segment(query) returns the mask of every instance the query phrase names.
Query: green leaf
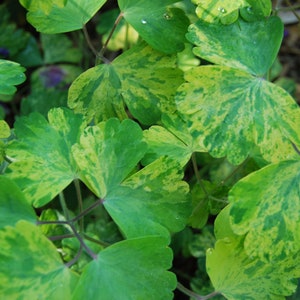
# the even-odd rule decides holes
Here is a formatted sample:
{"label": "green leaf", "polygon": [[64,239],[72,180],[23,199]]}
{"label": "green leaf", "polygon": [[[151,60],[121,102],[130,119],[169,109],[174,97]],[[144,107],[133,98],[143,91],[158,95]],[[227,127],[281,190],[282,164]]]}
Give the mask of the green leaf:
{"label": "green leaf", "polygon": [[300,214],[299,192],[300,188],[300,177],[299,173],[300,165],[300,160],[296,161],[286,161],[271,165],[253,173],[239,181],[232,189],[229,194],[230,208],[230,219],[233,231],[237,234],[242,235],[246,235],[244,245],[247,255],[255,257],[258,256],[261,260],[270,261],[280,261],[299,252],[300,244],[300,236],[299,232]]}
{"label": "green leaf", "polygon": [[244,7],[240,10],[241,16],[247,21],[251,21],[249,22],[255,21],[259,19],[263,19],[265,17],[269,17],[271,13],[272,9],[272,1],[268,0],[246,0],[250,6]]}
{"label": "green leaf", "polygon": [[71,293],[75,286],[78,277],[62,264],[60,256],[52,243],[43,235],[37,227],[25,221],[20,221],[13,227],[7,227],[0,231],[0,238],[1,242],[0,253],[0,289],[5,298],[14,300],[21,299],[70,299]]}
{"label": "green leaf", "polygon": [[154,237],[145,237],[122,241],[111,246],[100,252],[97,259],[91,262],[85,269],[76,288],[72,299],[97,299],[106,300],[129,299],[147,299],[151,300],[164,299],[172,299],[173,295],[172,291],[176,288],[176,276],[166,270],[170,268],[172,260],[172,251],[167,246],[166,240],[160,237],[152,236]]}
{"label": "green leaf", "polygon": [[176,110],[173,97],[178,86],[183,82],[182,73],[176,66],[176,56],[167,56],[160,53],[141,43],[116,58],[111,64],[99,65],[90,69],[82,74],[75,80],[70,88],[68,101],[69,107],[80,113],[86,114],[89,121],[94,118],[96,122],[105,120],[111,117],[116,117],[123,119],[127,117],[124,107],[124,102],[126,103],[132,115],[142,123],[149,125],[157,122],[160,118],[162,112],[170,111],[173,112]]}
{"label": "green leaf", "polygon": [[44,64],[53,64],[58,62],[71,63],[79,63],[82,57],[82,53],[79,48],[75,48],[71,40],[64,34],[57,34],[53,35],[47,34],[41,34],[41,40],[44,51]]}
{"label": "green leaf", "polygon": [[0,120],[0,139],[3,139],[8,138],[11,134],[9,125],[4,120]]}
{"label": "green leaf", "polygon": [[194,49],[195,54],[207,60],[216,64],[224,65],[243,70],[262,77],[269,69],[273,63],[280,47],[283,35],[283,24],[279,17],[271,17],[260,21],[248,23],[242,20],[230,25],[214,24],[207,23],[200,20],[195,24],[191,25],[187,34],[187,39],[196,45]]}
{"label": "green leaf", "polygon": [[185,35],[189,22],[189,21],[182,10],[171,6],[174,3],[178,2],[178,0],[165,0],[162,5],[162,2],[158,0],[147,1],[149,0],[118,0],[118,3],[125,19],[140,35],[145,41],[155,49],[168,54],[178,52],[184,49]]}
{"label": "green leaf", "polygon": [[190,203],[187,198],[188,188],[187,182],[181,181],[183,175],[180,166],[169,159],[161,158],[134,174],[123,182],[117,187],[111,190],[105,198],[104,205],[107,210],[114,220],[125,234],[127,238],[149,235],[154,235],[158,234],[168,237],[168,232],[164,229],[167,228],[172,233],[182,230],[185,226],[191,211]]}
{"label": "green leaf", "polygon": [[224,24],[230,24],[234,22],[238,19],[239,13],[239,9],[245,6],[246,4],[245,0],[238,0],[234,1],[228,0],[214,0],[212,1],[198,1],[198,5],[196,11],[197,16],[202,20],[206,22],[213,23],[220,21]]}
{"label": "green leaf", "polygon": [[[104,4],[107,0],[66,0],[51,0],[46,2],[43,0],[20,0],[20,3],[28,10],[27,17],[28,22],[34,26],[37,31],[50,34],[66,32],[77,30],[82,28],[94,15]],[[67,3],[65,5],[61,5],[63,1]]]}
{"label": "green leaf", "polygon": [[26,77],[24,73],[26,69],[22,67],[17,63],[11,61],[0,59],[0,94],[9,95],[13,95],[16,91],[17,90],[15,86],[16,85],[23,83],[25,81]]}
{"label": "green leaf", "polygon": [[295,268],[299,268],[299,256],[295,255],[288,260],[281,261],[277,264],[267,264],[257,259],[252,259],[247,256],[243,247],[243,243],[238,239],[236,240],[228,238],[217,241],[214,249],[207,250],[207,271],[215,289],[221,293],[229,300],[242,300],[246,299],[253,300],[261,299],[270,300],[284,300],[285,296],[293,294],[296,289],[296,285],[293,279],[299,276],[299,270],[294,277]]}
{"label": "green leaf", "polygon": [[[206,259],[206,264],[207,272],[216,290],[223,294],[228,300],[242,300],[246,299],[253,300],[261,299],[272,300],[284,300],[286,296],[291,294],[295,291],[297,281],[293,280],[300,275],[299,269],[300,257],[298,252],[275,263],[265,262],[253,257],[249,257],[244,249],[243,238],[235,235],[230,227],[229,216],[229,207],[226,207],[218,216],[215,223],[215,229],[218,240],[215,245],[215,249],[208,249]],[[275,243],[272,247],[276,247]]]}
{"label": "green leaf", "polygon": [[125,179],[138,163],[145,153],[147,146],[143,139],[142,131],[138,124],[131,120],[127,119],[121,123],[116,119],[111,119],[106,122],[102,122],[96,126],[88,127],[80,137],[80,143],[73,146],[72,151],[77,164],[81,171],[81,180],[99,197],[103,199],[107,195],[107,191],[118,185]]}
{"label": "green leaf", "polygon": [[189,129],[193,137],[200,139],[211,155],[215,157],[222,157],[226,155],[229,161],[234,164],[239,164],[249,155],[254,153],[257,145],[263,157],[267,161],[274,162],[298,157],[290,141],[300,148],[300,119],[299,108],[292,97],[281,88],[269,82],[233,68],[218,66],[205,66],[192,69],[186,72],[186,82],[178,90],[176,98],[178,109],[182,116],[190,125]]}
{"label": "green leaf", "polygon": [[82,131],[85,126],[82,116],[73,114],[70,110],[57,108],[50,111],[48,115],[49,122],[41,115],[37,113],[33,113],[28,117],[23,117],[18,119],[15,124],[15,133],[17,137],[7,148],[7,154],[13,162],[8,166],[6,175],[14,180],[24,193],[28,201],[36,207],[43,206],[51,200],[77,177],[77,168],[71,154],[71,146],[77,142]]}
{"label": "green leaf", "polygon": [[25,220],[32,223],[36,222],[36,216],[34,211],[32,207],[28,203],[23,194],[15,183],[11,180],[3,176],[0,176],[0,216],[1,214],[0,223],[0,231],[6,226],[13,226],[20,220]]}

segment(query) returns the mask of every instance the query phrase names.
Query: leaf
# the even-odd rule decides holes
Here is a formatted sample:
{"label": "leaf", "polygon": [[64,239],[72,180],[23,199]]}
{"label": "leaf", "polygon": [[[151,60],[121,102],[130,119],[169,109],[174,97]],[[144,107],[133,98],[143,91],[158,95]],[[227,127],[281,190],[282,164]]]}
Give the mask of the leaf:
{"label": "leaf", "polygon": [[182,73],[176,66],[176,56],[167,56],[161,54],[142,43],[125,52],[116,58],[111,64],[99,65],[84,72],[76,79],[70,87],[68,101],[69,107],[80,113],[87,115],[88,122],[93,119],[97,122],[113,117],[117,117],[120,119],[128,118],[124,106],[125,101],[132,115],[142,123],[148,125],[155,123],[160,119],[162,112],[170,111],[172,112],[176,110],[173,97],[178,86],[183,82]]}
{"label": "leaf", "polygon": [[246,0],[247,3],[248,1],[249,6],[247,7],[243,7],[240,11],[241,15],[243,19],[249,22],[255,21],[259,19],[263,19],[265,17],[269,17],[272,11],[272,1],[268,0],[258,0],[260,1],[254,0]]}
{"label": "leaf", "polygon": [[28,117],[19,118],[16,122],[14,127],[17,138],[7,147],[7,155],[14,162],[7,167],[6,175],[14,180],[24,193],[28,201],[36,207],[41,207],[50,201],[60,192],[72,182],[74,178],[77,178],[77,168],[71,155],[71,146],[77,142],[82,131],[85,126],[82,116],[73,114],[70,110],[58,108],[50,111],[48,115],[49,124],[44,117],[37,113],[33,113]]}
{"label": "leaf", "polygon": [[9,125],[4,120],[0,120],[0,139],[3,139],[8,138],[11,134]]}
{"label": "leaf", "polygon": [[0,238],[1,242],[0,253],[0,289],[2,294],[8,299],[16,300],[19,299],[70,299],[71,293],[75,286],[78,277],[62,264],[59,254],[53,244],[45,237],[41,233],[37,227],[25,221],[20,221],[13,227],[7,227],[0,231]]}
{"label": "leaf", "polygon": [[138,163],[145,153],[147,146],[143,139],[142,131],[138,124],[131,120],[127,119],[121,123],[116,119],[111,119],[97,125],[86,129],[80,138],[80,143],[72,147],[72,152],[81,173],[81,178],[86,185],[99,197],[103,199],[107,194],[107,192],[119,184],[125,179]]}
{"label": "leaf", "polygon": [[296,290],[296,283],[295,278],[299,277],[299,268],[300,258],[299,253],[294,254],[289,257],[286,257],[276,263],[264,262],[257,258],[249,257],[244,248],[243,241],[243,237],[239,237],[233,233],[229,225],[229,210],[227,206],[217,217],[215,225],[215,230],[219,232],[217,237],[219,238],[215,245],[215,249],[208,249],[207,253],[206,262],[207,272],[216,290],[223,294],[228,300],[242,300],[246,299],[253,300],[261,299],[272,300],[284,300],[286,295],[291,295]]}
{"label": "leaf", "polygon": [[75,48],[71,40],[64,34],[41,34],[41,41],[44,51],[44,64],[53,64],[58,62],[71,63],[79,63],[82,58],[82,53],[79,48]]}
{"label": "leaf", "polygon": [[172,233],[182,230],[185,226],[191,211],[190,203],[187,198],[188,186],[184,181],[181,181],[183,175],[180,166],[169,159],[161,158],[131,176],[120,185],[109,191],[107,197],[105,197],[104,205],[107,210],[114,220],[125,234],[127,238],[131,238],[148,235],[163,235],[167,237],[169,235],[165,228]]}
{"label": "leaf", "polygon": [[233,68],[218,66],[205,66],[192,69],[186,72],[186,82],[178,90],[176,101],[179,113],[190,125],[189,131],[193,137],[200,139],[211,155],[215,157],[222,157],[226,155],[231,164],[240,164],[249,154],[254,153],[257,145],[264,159],[270,162],[274,162],[286,159],[291,159],[298,156],[290,141],[300,148],[300,119],[299,108],[292,97],[281,88],[269,82]]}
{"label": "leaf", "polygon": [[[46,2],[43,0],[20,0],[20,3],[28,10],[27,17],[28,22],[35,27],[37,31],[50,34],[74,31],[82,28],[104,4],[107,0],[66,0],[49,0]],[[63,1],[66,5],[61,5]]]}
{"label": "leaf", "polygon": [[0,216],[1,214],[0,223],[0,231],[6,226],[13,226],[20,220],[25,220],[32,223],[36,222],[36,216],[34,211],[32,207],[28,203],[23,194],[15,183],[11,180],[3,176],[0,176]]}
{"label": "leaf", "polygon": [[25,81],[26,77],[24,73],[26,69],[22,67],[17,63],[11,61],[0,59],[0,94],[9,95],[13,95],[16,91],[17,90],[15,86],[16,85],[23,83]]}
{"label": "leaf", "polygon": [[230,208],[230,219],[233,231],[239,235],[246,235],[244,245],[247,255],[257,257],[261,260],[275,262],[282,260],[299,252],[300,244],[300,235],[298,230],[300,221],[300,205],[299,201],[300,181],[299,171],[300,167],[300,160],[296,161],[286,161],[271,165],[253,173],[239,181],[232,189],[229,194]]}
{"label": "leaf", "polygon": [[238,19],[239,13],[239,9],[245,6],[246,4],[245,0],[229,1],[231,0],[215,0],[211,1],[198,1],[197,5],[196,13],[199,18],[200,19],[206,22],[213,23],[220,21],[224,24],[230,24],[234,22]]}
{"label": "leaf", "polygon": [[[139,34],[150,46],[159,51],[170,54],[178,52],[184,49],[185,35],[189,21],[182,10],[171,6],[174,3],[178,2],[178,0],[165,0],[163,4],[158,0],[154,0],[150,1],[146,0],[141,0],[137,1],[131,0],[118,0],[119,7],[125,19]],[[159,34],[163,31],[163,35]]]}
{"label": "leaf", "polygon": [[187,34],[187,39],[196,45],[194,49],[194,53],[202,58],[214,63],[240,69],[259,76],[263,76],[269,69],[273,63],[278,53],[281,43],[283,35],[283,24],[279,17],[270,17],[260,21],[248,23],[242,20],[230,25],[214,24],[209,24],[200,20],[195,24],[191,25]]}
{"label": "leaf", "polygon": [[85,269],[76,288],[72,299],[99,299],[106,300],[129,299],[147,299],[151,300],[164,299],[172,299],[173,295],[172,291],[176,288],[176,276],[166,270],[171,267],[172,257],[172,251],[167,246],[166,240],[160,237],[152,236],[154,237],[145,237],[122,241],[111,246],[100,252],[97,259],[91,262]]}

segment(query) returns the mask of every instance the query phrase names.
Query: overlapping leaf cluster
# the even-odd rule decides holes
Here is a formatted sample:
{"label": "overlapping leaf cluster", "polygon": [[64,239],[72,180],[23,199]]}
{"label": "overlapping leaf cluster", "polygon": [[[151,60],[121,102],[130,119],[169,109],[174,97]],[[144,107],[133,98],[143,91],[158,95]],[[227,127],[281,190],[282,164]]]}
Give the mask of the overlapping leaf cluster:
{"label": "overlapping leaf cluster", "polygon": [[[212,1],[195,1],[195,6],[183,1],[118,0],[120,15],[139,35],[142,40],[110,62],[97,65],[80,74],[72,83],[62,105],[70,108],[54,108],[48,111],[48,106],[32,104],[38,97],[55,97],[54,93],[42,94],[42,90],[50,83],[46,72],[56,72],[72,81],[82,70],[70,65],[48,66],[41,68],[33,74],[32,79],[38,78],[34,91],[23,103],[23,111],[39,110],[16,120],[11,140],[1,144],[1,164],[4,159],[8,162],[4,175],[0,177],[0,235],[2,242],[0,252],[0,291],[11,299],[84,299],[172,299],[177,277],[168,270],[172,265],[172,252],[169,246],[171,234],[181,231],[187,225],[200,229],[207,223],[210,212],[218,213],[227,201],[218,199],[218,194],[228,197],[229,204],[219,213],[214,226],[217,241],[214,248],[207,251],[206,263],[207,271],[214,288],[228,299],[281,299],[293,293],[296,287],[294,280],[300,277],[300,235],[298,229],[300,222],[299,176],[300,120],[299,108],[292,97],[283,89],[268,81],[268,74],[277,55],[283,35],[283,24],[277,16],[271,16],[271,0]],[[80,271],[69,267],[74,257],[71,252],[79,249],[76,238],[62,241],[61,256],[66,259],[64,265],[55,245],[48,240],[44,233],[64,223],[51,223],[66,217],[46,206],[78,179],[94,197],[87,201],[101,206],[106,215],[119,231],[120,236],[107,247],[97,245],[94,255],[86,261]],[[28,11],[27,19],[41,34],[45,63],[77,63],[81,56],[78,50],[73,50],[67,37],[63,35],[49,35],[81,29],[107,1],[61,0],[35,1],[19,0]],[[184,169],[191,157],[196,168],[195,152],[205,152],[216,158],[226,157],[232,165],[239,165],[248,158],[263,167],[238,181],[232,188],[201,180],[192,185],[190,196],[188,185],[183,179]],[[14,86],[25,81],[24,69],[13,62],[0,60],[0,93],[11,95],[16,91]],[[0,122],[1,139],[7,139],[10,134],[6,122]],[[89,223],[85,229],[99,237],[97,224]],[[186,52],[193,66],[178,67]],[[37,225],[46,220],[50,222],[50,226]],[[212,199],[221,203],[215,210]],[[199,59],[204,59],[207,64],[198,66]],[[38,218],[35,210],[43,211]],[[195,58],[189,50],[192,45]],[[73,206],[71,198],[66,203]]]}

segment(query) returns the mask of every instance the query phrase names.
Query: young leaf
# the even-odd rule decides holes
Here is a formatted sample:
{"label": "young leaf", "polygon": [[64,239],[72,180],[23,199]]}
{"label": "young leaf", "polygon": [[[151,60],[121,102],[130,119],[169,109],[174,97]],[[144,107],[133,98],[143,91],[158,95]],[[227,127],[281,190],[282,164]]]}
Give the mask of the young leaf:
{"label": "young leaf", "polygon": [[202,20],[206,22],[212,23],[216,23],[220,20],[224,24],[230,24],[234,22],[238,19],[239,13],[239,9],[245,6],[246,4],[245,0],[238,0],[234,1],[228,0],[215,0],[211,1],[198,1],[198,5],[196,11],[197,16]]}
{"label": "young leaf", "polygon": [[8,138],[11,134],[9,125],[4,120],[0,120],[0,139],[3,139]]}
{"label": "young leaf", "polygon": [[117,117],[124,120],[127,116],[124,107],[124,102],[126,103],[132,115],[144,124],[150,125],[160,120],[161,113],[168,111],[174,112],[176,110],[173,97],[177,88],[183,81],[182,72],[175,67],[176,60],[176,56],[167,56],[160,53],[141,43],[119,56],[110,64],[96,66],[83,73],[75,80],[70,88],[68,100],[69,107],[78,112],[85,114],[89,121],[93,119],[97,122],[113,117]]}
{"label": "young leaf", "polygon": [[189,21],[182,10],[177,8],[171,7],[172,4],[178,2],[178,0],[165,0],[162,5],[162,2],[158,0],[147,1],[149,0],[141,0],[137,1],[133,0],[118,0],[119,6],[127,22],[134,27],[134,28],[147,43],[155,49],[168,54],[178,52],[184,49],[185,35],[189,22]]}
{"label": "young leaf", "polygon": [[85,268],[73,295],[73,300],[82,299],[99,299],[103,300],[122,299],[146,299],[150,300],[165,299],[172,299],[173,295],[172,291],[176,286],[176,276],[166,270],[170,268],[172,259],[172,252],[167,246],[166,240],[160,237],[152,236],[122,241],[111,246],[100,252],[97,259],[93,261]]}
{"label": "young leaf", "polygon": [[194,49],[195,54],[213,63],[228,66],[246,71],[259,76],[263,76],[269,69],[273,63],[277,55],[283,36],[283,24],[279,17],[271,17],[260,21],[248,23],[242,20],[230,25],[214,24],[209,24],[200,20],[197,23],[190,26],[187,36],[188,40],[196,45]]}
{"label": "young leaf", "polygon": [[37,227],[25,221],[19,221],[15,227],[8,226],[4,229],[0,230],[0,238],[1,242],[0,253],[0,289],[2,294],[8,299],[16,300],[19,299],[71,299],[71,292],[74,288],[78,277],[62,264],[59,254],[53,244],[43,235]]}
{"label": "young leaf", "polygon": [[[259,299],[280,300],[284,300],[286,295],[291,295],[296,290],[296,283],[294,279],[300,276],[299,268],[300,258],[299,252],[284,258],[276,263],[264,262],[257,258],[249,257],[246,252],[243,243],[245,239],[234,234],[230,226],[229,213],[228,205],[218,216],[215,222],[215,232],[218,240],[215,245],[215,249],[208,249],[207,253],[206,262],[207,271],[215,289],[223,294],[228,300],[242,300],[246,299],[253,300]],[[275,243],[272,247],[276,247]]]}
{"label": "young leaf", "polygon": [[[88,0],[90,1],[82,0],[49,0],[46,2],[43,0],[20,0],[20,3],[28,10],[27,17],[28,22],[34,26],[37,31],[50,34],[66,32],[77,30],[82,28],[106,2],[106,0]],[[63,1],[65,5],[61,5]]]}
{"label": "young leaf", "polygon": [[24,73],[26,69],[22,67],[17,63],[11,61],[0,59],[0,94],[9,95],[13,95],[16,91],[17,90],[15,86],[16,85],[23,83],[25,81],[26,77]]}
{"label": "young leaf", "polygon": [[292,145],[291,141],[300,148],[300,119],[299,108],[292,97],[285,91],[276,85],[236,69],[220,66],[203,66],[186,71],[186,82],[178,90],[176,100],[179,112],[190,125],[189,129],[193,137],[200,139],[213,157],[221,157],[227,155],[228,160],[234,164],[239,164],[258,146],[264,159],[271,162],[294,158],[298,156]]}
{"label": "young leaf", "polygon": [[190,214],[190,204],[187,198],[188,186],[185,182],[181,181],[183,175],[180,166],[171,159],[161,158],[131,176],[120,185],[111,190],[105,198],[104,205],[107,210],[114,220],[125,234],[127,238],[131,238],[148,235],[161,235],[168,236],[168,232],[166,232],[165,228],[172,233],[182,230],[186,226],[187,219]]}
{"label": "young leaf", "polygon": [[37,113],[33,113],[28,117],[23,117],[18,119],[15,124],[15,132],[17,139],[7,146],[7,155],[14,162],[8,166],[6,175],[14,180],[24,193],[28,201],[36,207],[43,206],[51,200],[77,177],[77,168],[71,154],[71,146],[77,142],[82,131],[85,126],[82,116],[73,114],[70,110],[58,108],[50,111],[48,115],[49,123],[44,117]]}
{"label": "young leaf", "polygon": [[162,122],[164,127],[160,126],[153,126],[143,132],[148,145],[148,149],[146,154],[142,161],[143,164],[148,164],[158,158],[162,156],[167,156],[179,162],[183,168],[189,160],[193,152],[197,152],[206,151],[205,147],[197,139],[193,138],[189,132],[187,123],[178,116],[172,113],[168,115],[164,113],[162,117]]}
{"label": "young leaf", "polygon": [[1,214],[0,223],[0,231],[6,226],[13,226],[20,220],[25,220],[32,223],[36,222],[36,215],[32,207],[28,203],[23,194],[17,185],[11,180],[3,176],[0,176],[0,216]]}
{"label": "young leaf", "polygon": [[261,260],[270,261],[279,261],[291,256],[299,252],[300,244],[299,224],[300,222],[300,205],[299,200],[300,178],[299,174],[300,164],[300,160],[296,161],[286,161],[271,165],[253,173],[239,181],[232,189],[229,194],[230,208],[230,219],[233,231],[237,234],[246,236],[244,244],[246,254],[253,257],[258,256]]}

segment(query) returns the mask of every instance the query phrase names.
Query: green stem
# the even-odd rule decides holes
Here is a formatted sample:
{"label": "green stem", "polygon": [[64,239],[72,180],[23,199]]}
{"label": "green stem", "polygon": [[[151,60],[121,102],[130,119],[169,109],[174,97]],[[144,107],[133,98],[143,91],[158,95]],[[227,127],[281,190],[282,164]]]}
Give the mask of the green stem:
{"label": "green stem", "polygon": [[60,240],[67,238],[72,238],[75,236],[72,234],[65,234],[63,235],[51,236],[50,235],[49,240],[53,241]]}
{"label": "green stem", "polygon": [[106,242],[99,240],[93,238],[85,234],[84,233],[84,238],[101,246],[106,247],[110,246],[110,244]]}
{"label": "green stem", "polygon": [[191,157],[192,161],[193,168],[197,181],[204,193],[205,193],[206,197],[209,197],[209,194],[206,189],[203,183],[199,172],[197,163],[196,159],[196,155],[194,152]]}
{"label": "green stem", "polygon": [[66,204],[65,198],[63,192],[60,192],[59,195],[59,199],[64,215],[65,216],[67,221],[71,220],[70,219],[69,211]]}
{"label": "green stem", "polygon": [[206,300],[214,297],[218,295],[220,295],[220,293],[216,291],[209,294],[205,296],[202,296],[192,291],[185,287],[180,283],[178,281],[177,285],[177,289],[179,290],[186,295],[192,298],[192,299],[199,300]]}
{"label": "green stem", "polygon": [[[78,202],[79,212],[82,213],[83,211],[83,202],[81,190],[80,185],[80,183],[78,179],[75,179],[74,181],[75,189],[77,197]],[[80,232],[84,232],[84,218],[80,218],[79,220],[79,224]]]}

